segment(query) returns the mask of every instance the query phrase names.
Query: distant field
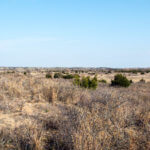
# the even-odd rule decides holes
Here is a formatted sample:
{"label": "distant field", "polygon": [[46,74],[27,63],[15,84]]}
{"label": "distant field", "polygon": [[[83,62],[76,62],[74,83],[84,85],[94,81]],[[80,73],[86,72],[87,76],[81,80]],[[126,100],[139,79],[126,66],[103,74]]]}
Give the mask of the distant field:
{"label": "distant field", "polygon": [[130,80],[131,80],[136,83],[143,79],[146,81],[144,82],[150,82],[150,69],[119,69],[121,70],[112,69],[108,68],[110,69],[105,68],[103,69],[83,68],[79,68],[75,69],[69,68],[10,68],[0,68],[0,74],[15,73],[22,75],[25,72],[27,72],[28,75],[36,77],[45,77],[45,74],[49,72],[52,74],[53,74],[56,72],[63,72],[71,74],[78,74],[82,77],[83,76],[88,76],[93,77],[96,75],[99,80],[103,79],[107,81],[109,83],[111,83],[111,81],[117,73],[119,73],[123,74]]}
{"label": "distant field", "polygon": [[[83,70],[59,69],[55,70],[49,69],[34,69],[28,68],[10,69],[3,68],[0,73],[0,149],[5,150],[124,150],[148,150],[150,146],[150,73],[124,73],[128,78],[133,80],[133,84],[127,88],[110,86],[110,83],[116,73],[113,69],[110,74],[109,70],[103,71]],[[108,83],[99,83],[96,90],[90,89],[86,89],[73,85],[73,79],[65,79],[61,78],[57,79],[53,78],[54,72],[60,72],[64,74],[78,74],[81,76],[89,76],[93,77],[97,74],[98,79],[105,79]],[[47,73],[51,74],[52,78],[46,78]],[[143,79],[147,82],[138,82]]]}
{"label": "distant field", "polygon": [[[126,75],[125,76],[129,79],[134,81],[132,82],[138,82],[142,79],[143,79],[147,82],[150,82],[150,73],[146,73],[143,75],[142,75],[139,73],[135,74],[129,73],[122,73]],[[115,77],[114,76],[116,73],[107,74],[101,73],[103,74],[99,74],[98,77],[100,80],[101,78],[107,80],[110,84],[111,80]]]}

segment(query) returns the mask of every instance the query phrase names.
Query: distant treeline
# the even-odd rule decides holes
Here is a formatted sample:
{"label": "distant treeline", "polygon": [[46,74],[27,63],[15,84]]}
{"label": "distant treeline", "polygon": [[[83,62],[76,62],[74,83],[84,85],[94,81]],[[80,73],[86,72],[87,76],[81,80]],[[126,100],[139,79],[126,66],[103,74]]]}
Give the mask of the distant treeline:
{"label": "distant treeline", "polygon": [[136,74],[139,73],[143,74],[146,73],[150,73],[150,68],[122,68],[124,69],[120,68],[82,68],[84,67],[78,68],[58,68],[60,67],[52,68],[29,68],[25,67],[25,68],[22,67],[18,68],[4,67],[0,67],[0,71],[3,72],[7,73],[22,72],[22,73],[27,72],[27,73],[34,72],[40,72],[42,73],[47,72],[64,73],[62,74],[69,73],[78,74],[83,73],[87,73],[91,75],[94,75],[98,73],[104,73],[109,74],[114,72],[119,73],[132,73]]}
{"label": "distant treeline", "polygon": [[138,69],[124,70],[126,69],[121,69],[117,70],[113,70],[116,72],[127,73],[135,73],[133,74],[142,73],[140,74],[149,73],[150,71],[150,70]]}

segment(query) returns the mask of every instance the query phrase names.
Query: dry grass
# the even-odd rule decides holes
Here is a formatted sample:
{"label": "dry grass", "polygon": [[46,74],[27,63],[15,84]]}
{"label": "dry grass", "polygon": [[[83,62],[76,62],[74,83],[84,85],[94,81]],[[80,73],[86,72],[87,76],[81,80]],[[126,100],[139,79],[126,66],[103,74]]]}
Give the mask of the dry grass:
{"label": "dry grass", "polygon": [[[135,74],[131,73],[123,73],[128,79],[133,81],[135,83],[139,82],[142,78],[143,79],[147,82],[150,82],[150,73],[146,73],[142,75],[139,73]],[[111,73],[109,74],[102,73],[98,74],[98,79],[104,79],[109,83],[111,83],[111,81],[117,73]]]}
{"label": "dry grass", "polygon": [[13,74],[4,74],[0,75],[0,149],[5,150],[74,150],[116,150],[121,149],[128,150],[126,149],[135,150],[146,150],[150,149],[150,83],[136,83],[128,88],[115,88],[105,84],[100,84],[95,91],[91,90],[81,89],[73,86],[72,81],[60,79],[47,79],[41,76],[24,75],[15,73]]}

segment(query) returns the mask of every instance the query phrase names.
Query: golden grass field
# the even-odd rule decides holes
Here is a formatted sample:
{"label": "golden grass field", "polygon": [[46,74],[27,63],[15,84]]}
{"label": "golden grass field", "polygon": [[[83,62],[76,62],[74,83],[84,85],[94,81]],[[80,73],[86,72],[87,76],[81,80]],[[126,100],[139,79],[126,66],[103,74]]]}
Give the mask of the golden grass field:
{"label": "golden grass field", "polygon": [[[109,84],[115,73],[107,74],[103,73],[97,75],[99,79],[106,79],[108,83],[106,84],[99,83],[97,90],[92,90],[80,88],[73,85],[72,80],[58,79],[49,79],[45,78],[45,73],[37,72],[32,72],[26,75],[25,76],[22,72],[6,73],[1,72],[0,77],[0,150],[129,150],[146,150],[150,149],[150,73],[142,75],[140,74],[132,75],[134,74],[125,74],[128,78],[133,80],[134,83],[128,88],[112,87]],[[146,83],[139,82],[141,78],[145,79]]]}

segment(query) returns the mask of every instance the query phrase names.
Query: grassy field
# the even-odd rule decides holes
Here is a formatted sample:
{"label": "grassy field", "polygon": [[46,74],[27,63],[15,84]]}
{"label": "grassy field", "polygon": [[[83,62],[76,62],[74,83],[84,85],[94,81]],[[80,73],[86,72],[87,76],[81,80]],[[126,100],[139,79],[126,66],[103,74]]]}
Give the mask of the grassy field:
{"label": "grassy field", "polygon": [[[96,90],[86,89],[74,86],[72,80],[47,78],[45,76],[46,73],[41,71],[32,71],[26,74],[24,72],[10,71],[7,70],[0,73],[0,149],[5,150],[128,150],[126,149],[135,150],[146,150],[150,149],[150,73],[140,74],[125,73],[128,78],[133,80],[134,83],[128,88],[116,87],[111,87],[109,83],[116,73],[98,73],[98,79],[103,79],[108,80],[106,84],[100,82]],[[80,76],[89,75],[89,72],[80,74]],[[147,82],[138,82],[143,78]]]}

